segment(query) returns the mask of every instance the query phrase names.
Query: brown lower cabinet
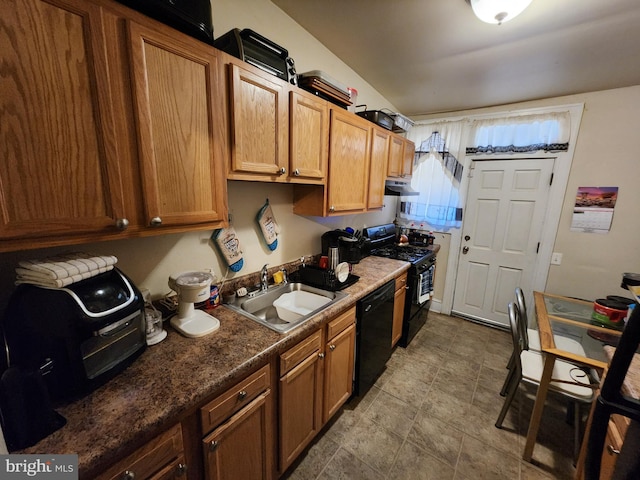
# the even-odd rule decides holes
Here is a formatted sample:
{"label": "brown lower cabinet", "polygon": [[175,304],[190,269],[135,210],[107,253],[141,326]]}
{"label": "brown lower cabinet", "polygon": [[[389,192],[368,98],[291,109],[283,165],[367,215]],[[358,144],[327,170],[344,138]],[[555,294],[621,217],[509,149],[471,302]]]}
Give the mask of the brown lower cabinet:
{"label": "brown lower cabinet", "polygon": [[274,434],[272,422],[272,396],[270,387],[270,366],[266,365],[210,402],[201,409],[202,430],[205,435],[203,442],[204,470],[206,479],[215,480],[260,479],[268,480],[273,478],[273,462]]}
{"label": "brown lower cabinet", "polygon": [[[259,369],[217,396],[173,427],[109,468],[96,480],[183,479],[232,480],[242,479],[270,480],[285,471],[339,409],[352,396],[356,332],[355,328],[356,310],[353,306]],[[275,391],[278,398],[277,414],[274,403]],[[187,469],[186,458],[194,465]],[[276,455],[276,445],[280,448]]]}
{"label": "brown lower cabinet", "polygon": [[394,308],[392,330],[392,347],[395,346],[402,336],[402,331],[404,315],[404,308],[406,296],[407,284],[407,272],[395,279],[395,283],[394,304]]}
{"label": "brown lower cabinet", "polygon": [[185,479],[187,470],[184,457],[182,432],[179,423],[109,468],[102,474],[95,478],[95,480],[131,480],[145,479],[154,480]]}
{"label": "brown lower cabinet", "polygon": [[352,307],[329,323],[306,338],[280,356],[279,407],[279,472],[284,472],[319,432],[322,427],[352,394],[352,381],[354,364],[355,336],[355,307]]}

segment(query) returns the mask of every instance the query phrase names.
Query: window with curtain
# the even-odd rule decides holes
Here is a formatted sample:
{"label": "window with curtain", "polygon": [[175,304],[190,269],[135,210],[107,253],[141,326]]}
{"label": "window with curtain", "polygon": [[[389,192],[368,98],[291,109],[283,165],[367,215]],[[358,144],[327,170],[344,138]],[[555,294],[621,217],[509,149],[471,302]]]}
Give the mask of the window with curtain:
{"label": "window with curtain", "polygon": [[490,154],[521,153],[568,151],[570,132],[570,112],[555,112],[542,114],[492,119],[475,120],[472,122],[473,140],[470,146],[466,148],[466,155]]}
{"label": "window with curtain", "polygon": [[461,145],[464,121],[447,122],[424,125],[416,125],[409,131],[408,136],[416,145],[416,150],[411,187],[420,193],[416,196],[400,196],[399,218],[418,223],[425,223],[431,229],[446,231],[453,227],[460,228],[462,217],[459,190],[464,165],[455,157]]}
{"label": "window with curtain", "polygon": [[[454,121],[414,125],[406,136],[416,144],[416,150],[411,188],[419,192],[419,196],[401,196],[398,217],[408,223],[423,223],[432,230],[446,231],[452,228],[460,228],[462,221],[462,207],[459,189],[463,172],[463,163],[456,158],[456,153],[466,151],[466,155],[481,155],[568,151],[570,135],[570,112],[549,112],[548,113],[483,119],[466,118]],[[470,142],[463,144],[467,127],[471,128]]]}

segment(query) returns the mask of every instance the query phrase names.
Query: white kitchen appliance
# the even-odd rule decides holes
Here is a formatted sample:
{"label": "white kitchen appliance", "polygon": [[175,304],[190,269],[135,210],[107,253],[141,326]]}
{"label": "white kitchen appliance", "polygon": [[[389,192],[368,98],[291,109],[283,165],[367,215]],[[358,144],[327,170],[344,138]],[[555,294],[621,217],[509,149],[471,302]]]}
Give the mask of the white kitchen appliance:
{"label": "white kitchen appliance", "polygon": [[213,279],[212,275],[206,272],[185,272],[174,276],[169,276],[169,287],[178,294],[178,313],[171,318],[170,322],[173,327],[182,334],[187,337],[198,337],[206,335],[213,332],[219,328],[220,324],[218,319],[199,309],[195,309],[194,304],[206,301],[210,296],[210,287]]}

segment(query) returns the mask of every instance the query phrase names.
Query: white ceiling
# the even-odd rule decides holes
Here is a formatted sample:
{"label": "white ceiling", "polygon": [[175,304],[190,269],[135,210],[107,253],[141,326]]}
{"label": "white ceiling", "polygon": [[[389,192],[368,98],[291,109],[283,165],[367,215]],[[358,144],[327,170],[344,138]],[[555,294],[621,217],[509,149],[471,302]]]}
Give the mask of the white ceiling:
{"label": "white ceiling", "polygon": [[[500,26],[483,23],[476,18],[466,0],[271,0],[372,85],[404,115],[413,115],[453,111],[636,85],[640,85],[640,0],[536,0],[517,18]],[[370,109],[381,108],[369,105]]]}

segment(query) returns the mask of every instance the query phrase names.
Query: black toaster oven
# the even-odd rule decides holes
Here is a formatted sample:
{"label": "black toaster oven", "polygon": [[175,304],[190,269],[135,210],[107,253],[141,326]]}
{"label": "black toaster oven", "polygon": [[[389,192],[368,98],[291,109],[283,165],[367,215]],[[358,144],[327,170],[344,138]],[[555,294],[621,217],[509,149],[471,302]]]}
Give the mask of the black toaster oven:
{"label": "black toaster oven", "polygon": [[180,31],[209,44],[213,44],[213,29],[211,4],[210,0],[117,0],[121,3]]}
{"label": "black toaster oven", "polygon": [[297,85],[297,77],[294,60],[288,54],[287,50],[261,35],[250,29],[246,29],[240,30],[236,28],[231,30],[214,41],[213,46],[266,72],[282,79],[292,84]]}
{"label": "black toaster oven", "polygon": [[146,346],[144,302],[138,289],[119,269],[115,269],[59,289],[52,289],[23,284],[17,287],[10,299],[3,320],[8,366],[36,372],[40,372],[52,401],[57,402],[79,397],[90,392],[121,371],[143,352]]}

